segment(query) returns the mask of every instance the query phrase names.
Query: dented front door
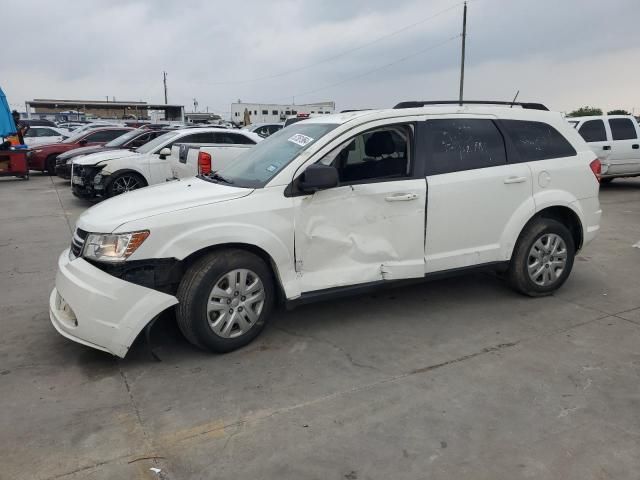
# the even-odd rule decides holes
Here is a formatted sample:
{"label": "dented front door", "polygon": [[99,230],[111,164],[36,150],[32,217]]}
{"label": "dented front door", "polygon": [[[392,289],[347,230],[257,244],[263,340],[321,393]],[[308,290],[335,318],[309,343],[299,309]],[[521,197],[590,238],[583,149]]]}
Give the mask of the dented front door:
{"label": "dented front door", "polygon": [[390,181],[341,186],[299,198],[295,214],[295,246],[296,268],[303,293],[329,288],[387,280],[422,277],[425,271],[424,253],[426,182],[424,178],[407,178]]}

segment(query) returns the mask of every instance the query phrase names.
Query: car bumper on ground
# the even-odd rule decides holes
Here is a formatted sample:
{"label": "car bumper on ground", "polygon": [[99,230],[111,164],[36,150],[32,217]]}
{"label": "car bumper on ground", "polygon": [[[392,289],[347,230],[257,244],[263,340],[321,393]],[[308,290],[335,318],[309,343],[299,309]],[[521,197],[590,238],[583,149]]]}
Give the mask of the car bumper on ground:
{"label": "car bumper on ground", "polygon": [[156,316],[166,309],[178,303],[177,297],[119,279],[102,271],[81,258],[70,260],[68,248],[59,257],[55,287],[50,296],[50,318],[53,325],[60,334],[81,344],[108,352],[119,357],[124,357],[141,330]]}

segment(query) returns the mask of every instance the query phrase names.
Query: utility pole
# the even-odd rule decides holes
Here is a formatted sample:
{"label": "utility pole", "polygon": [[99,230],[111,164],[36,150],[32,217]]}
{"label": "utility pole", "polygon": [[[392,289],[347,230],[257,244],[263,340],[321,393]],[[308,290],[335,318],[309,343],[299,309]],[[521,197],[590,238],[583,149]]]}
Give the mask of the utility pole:
{"label": "utility pole", "polygon": [[168,104],[167,89],[167,80],[166,82],[167,75],[166,71],[163,71],[163,79],[164,91],[164,95],[165,105]]}
{"label": "utility pole", "polygon": [[466,36],[467,10],[467,1],[464,2],[463,19],[462,46],[461,59],[460,81],[459,98],[459,104],[462,105],[463,103],[464,76],[465,58]]}

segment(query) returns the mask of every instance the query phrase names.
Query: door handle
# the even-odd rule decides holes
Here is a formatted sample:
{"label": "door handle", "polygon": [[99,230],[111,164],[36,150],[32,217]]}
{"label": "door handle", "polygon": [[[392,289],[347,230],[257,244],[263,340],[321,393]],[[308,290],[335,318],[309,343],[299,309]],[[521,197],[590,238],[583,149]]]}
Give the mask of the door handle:
{"label": "door handle", "polygon": [[604,150],[611,150],[611,146],[607,145],[603,145],[602,148]]}
{"label": "door handle", "polygon": [[632,147],[632,149],[639,149],[640,147],[640,145],[638,144],[633,144]]}
{"label": "door handle", "polygon": [[414,193],[407,193],[405,194],[397,194],[385,197],[385,200],[388,202],[405,201],[409,201],[414,200],[418,198],[418,195]]}
{"label": "door handle", "polygon": [[525,177],[519,177],[514,176],[506,178],[504,180],[505,185],[506,184],[510,184],[523,183],[527,181],[527,178]]}

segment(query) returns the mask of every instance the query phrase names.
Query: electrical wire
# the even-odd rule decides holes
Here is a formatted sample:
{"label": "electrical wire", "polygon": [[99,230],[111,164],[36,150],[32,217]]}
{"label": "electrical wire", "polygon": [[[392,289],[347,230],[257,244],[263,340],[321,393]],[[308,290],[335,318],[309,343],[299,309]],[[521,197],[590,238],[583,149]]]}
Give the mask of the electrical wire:
{"label": "electrical wire", "polygon": [[365,48],[399,34],[436,18],[443,14],[455,9],[464,3],[461,1],[428,17],[422,19],[399,29],[358,46],[344,51],[338,54],[328,57],[317,62],[300,67],[261,77],[251,79],[239,80],[234,80],[210,83],[210,85],[228,85],[232,84],[236,85],[252,83],[277,78],[302,71],[307,70],[322,64],[330,62],[354,52]]}
{"label": "electrical wire", "polygon": [[[320,88],[305,92],[300,93],[293,95],[294,98],[313,94],[327,89],[332,88],[368,75],[405,61],[409,59],[440,47],[448,43],[461,37],[461,34],[459,34],[448,38],[440,42],[418,51],[400,58],[394,61],[367,71],[359,74],[325,86]],[[286,97],[281,97],[275,100],[283,99]],[[290,98],[293,96],[289,96],[285,98]]]}

